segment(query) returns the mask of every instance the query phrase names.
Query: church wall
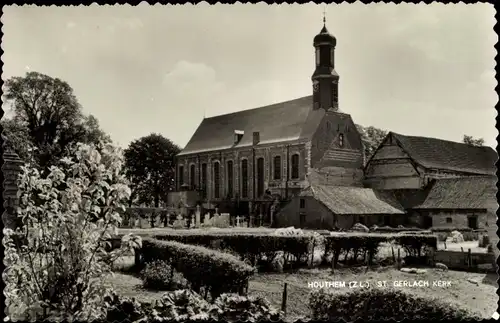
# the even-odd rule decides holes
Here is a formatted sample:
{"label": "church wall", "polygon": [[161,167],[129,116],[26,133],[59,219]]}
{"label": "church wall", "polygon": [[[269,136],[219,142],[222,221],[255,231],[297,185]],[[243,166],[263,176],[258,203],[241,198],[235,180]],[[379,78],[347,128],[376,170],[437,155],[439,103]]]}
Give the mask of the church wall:
{"label": "church wall", "polygon": [[[349,115],[327,112],[320,123],[312,139],[309,152],[310,158],[310,167],[308,179],[311,183],[346,186],[362,186],[363,173],[362,169],[363,165],[363,158],[362,146],[358,132]],[[343,145],[340,144],[340,135],[343,134]]]}
{"label": "church wall", "polygon": [[[216,151],[194,155],[179,156],[176,164],[184,166],[184,182],[189,184],[189,165],[193,162],[196,166],[196,170],[197,174],[195,180],[196,186],[200,187],[200,178],[198,175],[201,170],[201,164],[207,163],[207,199],[213,203],[220,202],[226,198],[228,193],[227,164],[228,161],[233,161],[233,199],[238,194],[241,201],[253,200],[253,181],[254,177],[253,170],[253,153],[251,147],[234,149],[221,151]],[[291,144],[279,143],[280,144],[264,145],[255,147],[255,164],[260,157],[264,158],[264,190],[270,189],[271,193],[284,195],[286,186],[286,174],[290,171],[292,155],[299,154],[299,179],[290,179],[288,183],[289,195],[294,191],[305,186],[305,181],[308,163],[308,157],[304,142]],[[248,159],[248,198],[241,197],[241,163],[243,159]],[[217,200],[214,195],[214,189],[213,166],[215,162],[220,162],[220,196]],[[274,156],[281,156],[281,179],[274,179]],[[257,189],[257,181],[255,181],[255,189]],[[288,156],[288,170],[287,167],[287,154]]]}

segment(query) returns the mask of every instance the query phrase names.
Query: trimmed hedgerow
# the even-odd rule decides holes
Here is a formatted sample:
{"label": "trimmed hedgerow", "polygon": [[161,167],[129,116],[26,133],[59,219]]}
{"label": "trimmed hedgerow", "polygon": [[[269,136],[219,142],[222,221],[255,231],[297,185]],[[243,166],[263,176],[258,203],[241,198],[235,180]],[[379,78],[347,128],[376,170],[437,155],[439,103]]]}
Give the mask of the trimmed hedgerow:
{"label": "trimmed hedgerow", "polygon": [[314,235],[294,236],[278,236],[266,234],[244,234],[237,233],[233,234],[198,234],[168,235],[154,236],[159,240],[168,240],[191,245],[197,245],[222,250],[230,250],[234,253],[239,255],[240,259],[249,259],[255,265],[264,258],[271,262],[279,253],[284,252],[286,260],[291,258],[287,256],[292,255],[297,266],[304,265],[309,259],[312,244],[314,240]]}
{"label": "trimmed hedgerow", "polygon": [[193,290],[198,293],[203,288],[205,292],[205,298],[209,292],[213,299],[223,293],[243,293],[248,286],[248,280],[255,272],[255,268],[248,265],[234,256],[214,250],[199,246],[183,244],[175,241],[161,241],[149,238],[145,238],[142,243],[142,247],[140,251],[144,262],[149,263],[155,260],[164,260],[168,262],[172,268],[181,273],[189,282]]}
{"label": "trimmed hedgerow", "polygon": [[312,258],[314,250],[323,249],[324,253],[322,263],[327,264],[330,258],[335,267],[341,254],[345,259],[350,258],[355,263],[360,255],[370,264],[372,264],[382,242],[393,242],[401,246],[407,251],[407,255],[422,256],[424,246],[437,248],[437,237],[432,235],[421,232],[409,233],[402,233],[332,233],[328,235],[318,235],[321,239],[322,246],[318,246],[318,237],[312,234],[285,236],[262,234],[242,234],[238,233],[210,234],[191,233],[162,235],[154,237],[161,240],[168,240],[186,244],[203,246],[212,249],[225,250],[239,256],[241,260],[248,260],[255,266],[259,265],[261,269],[268,268],[275,258],[283,254],[285,268],[306,266]]}
{"label": "trimmed hedgerow", "polygon": [[369,288],[365,289],[358,289],[344,294],[321,290],[314,291],[310,294],[309,303],[313,319],[320,320],[336,321],[343,318],[346,322],[352,322],[358,319],[380,321],[393,319],[397,321],[405,319],[412,319],[430,320],[434,319],[443,320],[476,320],[481,319],[479,315],[457,307],[456,305],[446,303],[430,298],[417,297],[396,289],[390,288]]}

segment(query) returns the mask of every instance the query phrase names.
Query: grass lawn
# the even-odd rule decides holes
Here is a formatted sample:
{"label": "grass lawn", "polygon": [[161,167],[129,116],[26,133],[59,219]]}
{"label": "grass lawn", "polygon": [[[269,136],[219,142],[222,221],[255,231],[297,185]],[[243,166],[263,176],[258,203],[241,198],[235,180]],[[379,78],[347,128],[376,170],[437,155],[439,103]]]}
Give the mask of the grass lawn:
{"label": "grass lawn", "polygon": [[[364,266],[359,268],[337,270],[334,275],[327,269],[300,270],[293,273],[281,273],[257,274],[251,280],[249,286],[249,294],[264,296],[277,308],[281,308],[282,295],[284,282],[288,282],[287,313],[287,320],[292,320],[309,315],[308,296],[312,289],[308,287],[308,282],[321,281],[337,281],[341,282],[368,281],[372,287],[379,281],[386,281],[389,285],[396,281],[402,281],[425,280],[430,282],[430,287],[401,287],[412,293],[422,296],[432,296],[446,302],[452,302],[488,318],[497,310],[496,280],[497,274],[483,274],[452,271],[442,272],[429,268],[425,274],[412,274],[399,271],[394,268],[383,268],[369,271],[365,273]],[[114,277],[108,277],[108,283],[120,294],[127,297],[134,297],[139,300],[146,301],[151,301],[160,297],[164,292],[146,290],[142,288],[142,281],[134,275],[116,271]],[[133,263],[133,257],[128,257],[121,260],[117,267],[126,268]],[[432,286],[432,281],[451,281],[451,287],[444,287]],[[350,289],[346,286],[345,288],[336,288],[335,292],[344,293]],[[469,280],[476,281],[477,285],[468,281]]]}

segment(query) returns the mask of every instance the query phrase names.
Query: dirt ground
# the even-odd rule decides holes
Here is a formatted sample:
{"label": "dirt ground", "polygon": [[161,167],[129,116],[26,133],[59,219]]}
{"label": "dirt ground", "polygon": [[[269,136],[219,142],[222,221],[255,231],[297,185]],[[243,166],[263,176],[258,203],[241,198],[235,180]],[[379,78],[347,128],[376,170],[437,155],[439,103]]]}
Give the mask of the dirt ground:
{"label": "dirt ground", "polygon": [[[343,293],[358,287],[349,288],[349,282],[362,282],[364,286],[370,285],[369,289],[379,282],[386,281],[387,285],[392,285],[396,282],[428,281],[430,286],[416,287],[397,287],[419,296],[430,296],[442,301],[453,303],[479,314],[485,318],[490,318],[497,309],[498,296],[496,294],[497,286],[496,282],[497,274],[484,274],[453,271],[443,272],[432,269],[426,269],[426,273],[420,274],[414,274],[402,272],[394,268],[383,268],[366,272],[364,268],[359,268],[337,270],[333,275],[329,269],[320,269],[302,270],[292,273],[281,273],[257,274],[251,280],[249,286],[249,294],[264,296],[277,308],[281,308],[284,283],[287,282],[287,320],[295,320],[309,315],[308,296],[313,289],[307,283],[320,282],[334,282],[345,283],[345,287],[329,287],[336,292]],[[128,274],[116,272],[114,277],[109,277],[107,281],[119,294],[145,301],[151,301],[160,297],[162,292],[146,290],[142,288],[142,282],[138,277]],[[442,281],[449,283],[440,285],[433,286],[433,281]]]}

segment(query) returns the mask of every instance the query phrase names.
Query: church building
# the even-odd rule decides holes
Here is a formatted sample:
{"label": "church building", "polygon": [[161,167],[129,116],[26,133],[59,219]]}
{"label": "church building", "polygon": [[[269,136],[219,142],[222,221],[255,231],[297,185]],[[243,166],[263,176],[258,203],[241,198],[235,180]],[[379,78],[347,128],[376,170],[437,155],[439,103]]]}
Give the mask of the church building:
{"label": "church building", "polygon": [[[364,215],[368,212],[378,214],[399,214],[403,212],[389,205],[368,189],[363,188],[364,162],[364,152],[361,138],[350,115],[339,110],[339,75],[335,69],[335,51],[337,40],[324,26],[314,38],[315,67],[311,77],[312,95],[253,109],[211,117],[203,120],[185,147],[177,156],[176,181],[177,191],[198,192],[198,199],[187,204],[200,204],[204,210],[218,208],[220,212],[229,212],[232,216],[241,215],[261,216],[265,225],[284,225],[298,218],[304,228],[322,222],[322,227],[331,228],[335,221],[325,218],[325,214],[292,207],[293,201],[316,185],[320,185],[327,195],[335,194],[331,189],[350,186],[351,190],[345,190],[343,196],[354,205],[374,205],[369,209],[361,210]],[[349,215],[356,215],[359,210],[352,206]]]}

